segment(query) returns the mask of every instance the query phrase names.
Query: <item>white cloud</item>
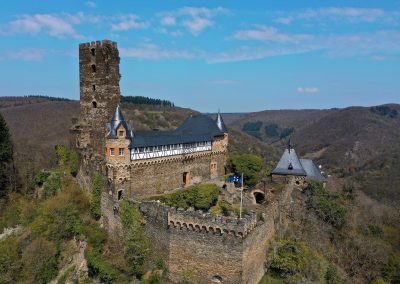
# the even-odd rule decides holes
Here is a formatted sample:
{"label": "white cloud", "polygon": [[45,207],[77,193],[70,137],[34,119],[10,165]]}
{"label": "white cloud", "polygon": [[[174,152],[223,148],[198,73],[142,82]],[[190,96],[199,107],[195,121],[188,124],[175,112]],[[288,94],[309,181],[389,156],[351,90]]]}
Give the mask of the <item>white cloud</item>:
{"label": "white cloud", "polygon": [[331,20],[338,19],[344,20],[352,22],[375,22],[379,20],[387,22],[394,21],[399,22],[399,11],[386,11],[382,9],[376,8],[343,7],[326,7],[328,8],[314,9],[309,9],[292,13],[282,12],[278,13],[283,15],[277,18],[275,22],[282,24],[287,25],[299,20],[308,20],[317,19],[320,21],[327,21]]}
{"label": "white cloud", "polygon": [[224,15],[229,14],[229,10],[222,7],[213,8],[199,7],[184,7],[174,11],[170,11],[158,13],[160,20],[161,25],[166,26],[175,26],[179,25],[183,27],[187,30],[194,35],[197,35],[204,31],[204,30],[215,25],[214,18],[220,15]]}
{"label": "white cloud", "polygon": [[321,90],[317,87],[298,87],[297,90],[297,92],[302,93],[319,93],[320,91]]}
{"label": "white cloud", "polygon": [[10,59],[28,61],[39,61],[43,59],[45,55],[45,51],[41,49],[31,48],[23,48],[25,49],[20,49],[11,51],[7,51],[5,52],[6,58]]}
{"label": "white cloud", "polygon": [[253,40],[268,41],[282,43],[299,42],[312,39],[313,37],[312,35],[304,34],[296,34],[284,33],[279,31],[275,28],[270,26],[258,25],[255,29],[240,30],[234,33],[232,39],[245,40]]}
{"label": "white cloud", "polygon": [[149,24],[148,22],[142,22],[138,21],[139,17],[137,15],[131,14],[127,14],[129,15],[123,15],[119,17],[119,22],[115,24],[112,24],[111,27],[112,31],[124,31],[132,29],[146,28],[150,25]]}
{"label": "white cloud", "polygon": [[193,59],[198,57],[199,55],[193,52],[182,50],[166,49],[152,43],[144,43],[137,47],[129,48],[120,48],[120,53],[122,57],[128,57],[140,59],[158,60],[159,59]]}
{"label": "white cloud", "polygon": [[233,50],[218,53],[213,55],[209,55],[206,59],[207,63],[213,64],[218,63],[236,62],[243,61],[257,60],[272,57],[290,55],[294,54],[298,54],[308,52],[314,50],[310,47],[306,48],[297,47],[275,48],[266,48],[262,46],[253,47],[247,46],[242,46],[238,48]]}
{"label": "white cloud", "polygon": [[1,27],[0,32],[4,35],[14,34],[19,33],[28,33],[33,35],[37,34],[42,31],[47,32],[50,36],[60,37],[71,36],[75,38],[81,38],[81,35],[74,29],[73,24],[67,21],[64,17],[56,15],[48,14],[36,14],[32,15],[23,15],[17,16],[17,19],[10,22],[5,26]]}
{"label": "white cloud", "polygon": [[166,26],[175,26],[176,24],[176,17],[171,15],[164,15],[166,16],[162,16],[160,20],[161,24],[161,25]]}
{"label": "white cloud", "polygon": [[87,1],[86,4],[89,8],[96,8],[97,6],[97,4],[93,1]]}

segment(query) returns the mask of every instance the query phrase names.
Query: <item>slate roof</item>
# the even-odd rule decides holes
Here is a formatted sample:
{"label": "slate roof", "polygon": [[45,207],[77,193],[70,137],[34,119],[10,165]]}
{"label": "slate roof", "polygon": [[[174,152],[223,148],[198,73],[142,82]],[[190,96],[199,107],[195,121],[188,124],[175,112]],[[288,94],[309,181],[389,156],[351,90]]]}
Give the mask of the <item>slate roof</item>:
{"label": "slate roof", "polygon": [[273,171],[272,174],[283,175],[285,175],[306,176],[307,174],[302,165],[294,149],[291,149],[289,145],[289,148],[285,150],[281,158],[276,167]]}
{"label": "slate roof", "polygon": [[226,133],[228,132],[227,128],[219,111],[217,115],[215,122],[216,121],[217,126],[221,132]]}
{"label": "slate roof", "polygon": [[188,143],[212,141],[215,137],[224,135],[224,132],[221,131],[214,120],[208,116],[202,115],[190,116],[174,131],[143,131],[133,132],[133,128],[125,121],[119,106],[117,106],[115,113],[110,123],[107,123],[107,138],[117,138],[117,134],[116,132],[119,126],[122,125],[127,129],[127,135],[131,140],[130,148],[140,147],[157,146]]}
{"label": "slate roof", "polygon": [[133,129],[131,125],[125,121],[125,120],[120,109],[120,108],[119,104],[116,108],[115,112],[111,120],[111,122],[106,124],[107,133],[106,137],[109,138],[117,138],[117,129],[122,125],[126,130],[126,135],[129,139],[133,137]]}
{"label": "slate roof", "polygon": [[308,159],[300,159],[301,164],[303,168],[306,172],[307,173],[306,180],[313,180],[323,182],[327,181],[326,180],[326,178],[322,175],[320,170],[315,164],[312,160]]}
{"label": "slate roof", "polygon": [[200,114],[201,115],[192,116],[188,117],[182,124],[182,125],[177,128],[176,131],[177,132],[184,135],[201,135],[210,138],[203,141],[211,141],[213,137],[218,136],[222,136],[225,134],[218,127],[215,121],[211,118],[209,116]]}

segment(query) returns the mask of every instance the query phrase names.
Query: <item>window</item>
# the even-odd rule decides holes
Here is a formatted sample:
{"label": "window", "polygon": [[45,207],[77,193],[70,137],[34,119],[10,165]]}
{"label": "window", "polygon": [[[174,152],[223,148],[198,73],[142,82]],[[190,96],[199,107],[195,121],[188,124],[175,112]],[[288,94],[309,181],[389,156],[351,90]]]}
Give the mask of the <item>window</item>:
{"label": "window", "polygon": [[124,154],[124,149],[123,148],[119,148],[119,156],[123,156]]}
{"label": "window", "polygon": [[91,65],[92,71],[92,72],[96,72],[96,65],[94,64]]}
{"label": "window", "polygon": [[95,108],[97,108],[97,102],[95,101],[92,102],[92,107]]}
{"label": "window", "polygon": [[115,154],[115,149],[114,148],[110,148],[110,156],[114,156]]}
{"label": "window", "polygon": [[92,48],[91,51],[91,55],[94,56],[95,56],[95,48]]}
{"label": "window", "polygon": [[144,151],[144,147],[140,147],[139,149],[139,153],[143,153]]}
{"label": "window", "polygon": [[118,133],[119,137],[123,137],[124,135],[124,131],[123,130],[119,131],[119,135]]}
{"label": "window", "polygon": [[96,90],[96,86],[94,85],[92,85],[93,92],[94,91]]}
{"label": "window", "polygon": [[121,200],[123,192],[122,190],[118,190],[118,200]]}

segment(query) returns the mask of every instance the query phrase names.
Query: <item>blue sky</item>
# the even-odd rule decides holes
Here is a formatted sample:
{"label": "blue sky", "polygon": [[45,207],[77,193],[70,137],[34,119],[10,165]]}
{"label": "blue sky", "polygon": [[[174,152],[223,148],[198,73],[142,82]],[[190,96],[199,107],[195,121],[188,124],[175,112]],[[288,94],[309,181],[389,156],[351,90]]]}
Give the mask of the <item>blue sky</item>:
{"label": "blue sky", "polygon": [[140,95],[171,100],[177,105],[213,113],[219,108],[224,112],[239,112],[269,109],[318,108],[344,107],[354,105],[368,106],[392,102],[400,104],[400,0],[384,1],[297,1],[263,1],[259,0],[199,1],[99,1],[3,1],[0,16],[0,96],[46,95],[79,99],[78,43],[102,39],[110,39],[118,42],[121,59],[121,91],[123,95]]}

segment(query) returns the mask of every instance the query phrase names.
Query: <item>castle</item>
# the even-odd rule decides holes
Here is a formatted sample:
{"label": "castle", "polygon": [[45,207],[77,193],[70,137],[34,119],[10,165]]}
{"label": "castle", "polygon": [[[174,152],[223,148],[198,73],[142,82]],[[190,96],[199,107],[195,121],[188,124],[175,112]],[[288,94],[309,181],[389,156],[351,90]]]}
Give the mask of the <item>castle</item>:
{"label": "castle", "polygon": [[119,55],[116,43],[108,40],[79,44],[80,90],[80,120],[75,129],[76,141],[76,147],[82,152],[84,167],[88,173],[94,170],[103,172],[107,178],[109,190],[114,200],[119,200],[123,197],[135,198],[157,194],[170,190],[206,181],[218,181],[225,175],[225,166],[228,142],[228,132],[220,113],[215,120],[205,115],[191,116],[179,127],[174,131],[136,131],[124,118],[120,107],[119,68]]}
{"label": "castle", "polygon": [[[138,202],[144,197],[202,182],[217,182],[222,180],[224,175],[228,143],[228,132],[220,114],[214,119],[204,115],[191,116],[176,130],[167,132],[155,131],[140,132],[134,130],[133,126],[125,120],[120,107],[119,70],[119,53],[115,42],[105,40],[79,45],[80,87],[80,118],[72,129],[75,139],[74,145],[81,155],[81,167],[78,178],[83,187],[90,188],[90,180],[94,173],[100,173],[106,178],[101,198],[102,224],[111,234],[122,229],[118,207],[121,199]],[[140,201],[140,208],[145,220],[144,228],[158,253],[162,255],[168,276],[172,281],[181,282],[189,274],[196,278],[196,283],[258,283],[263,276],[268,244],[272,241],[282,222],[281,208],[290,200],[291,190],[283,191],[277,202],[272,202],[261,216],[251,212],[240,219],[236,217],[214,216],[206,212],[173,208],[156,201]]]}

